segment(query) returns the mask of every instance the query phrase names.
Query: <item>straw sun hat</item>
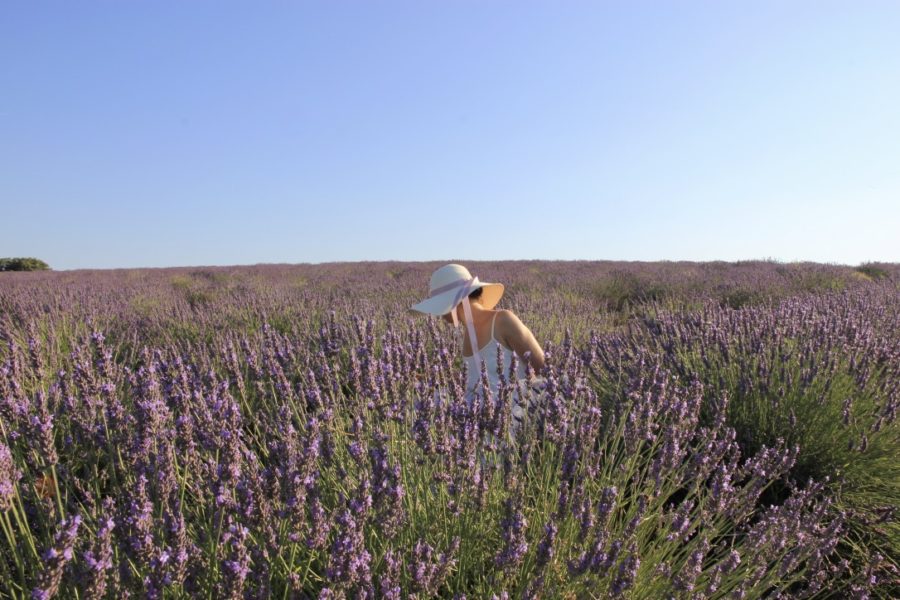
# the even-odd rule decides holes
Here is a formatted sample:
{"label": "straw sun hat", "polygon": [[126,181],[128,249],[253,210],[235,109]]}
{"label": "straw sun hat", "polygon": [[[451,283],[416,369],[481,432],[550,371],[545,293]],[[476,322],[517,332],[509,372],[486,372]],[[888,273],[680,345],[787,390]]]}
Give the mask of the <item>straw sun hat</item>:
{"label": "straw sun hat", "polygon": [[448,264],[437,269],[431,276],[428,298],[412,306],[412,310],[428,314],[439,316],[446,314],[455,308],[461,300],[466,299],[470,293],[478,289],[484,288],[479,303],[487,309],[493,308],[500,300],[504,292],[504,285],[499,283],[480,282],[477,276],[473,277],[464,266],[457,264]]}

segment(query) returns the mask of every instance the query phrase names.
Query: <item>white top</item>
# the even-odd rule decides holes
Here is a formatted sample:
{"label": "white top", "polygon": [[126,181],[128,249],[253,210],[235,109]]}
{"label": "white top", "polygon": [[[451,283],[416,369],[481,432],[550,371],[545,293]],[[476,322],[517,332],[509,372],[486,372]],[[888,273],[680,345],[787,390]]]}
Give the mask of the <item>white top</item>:
{"label": "white top", "polygon": [[[513,354],[512,350],[505,347],[494,338],[494,323],[498,313],[494,313],[491,327],[491,339],[478,351],[486,364],[487,375],[490,382],[492,394],[496,397],[499,385],[499,378],[497,372],[497,346],[501,347],[503,364],[503,374],[508,377],[509,370]],[[471,395],[479,384],[481,367],[477,364],[474,355],[462,357],[468,366],[468,371],[466,389],[467,398]],[[523,379],[527,376],[524,362],[520,358],[517,367],[517,379]],[[473,340],[472,345],[477,344],[477,340]]]}

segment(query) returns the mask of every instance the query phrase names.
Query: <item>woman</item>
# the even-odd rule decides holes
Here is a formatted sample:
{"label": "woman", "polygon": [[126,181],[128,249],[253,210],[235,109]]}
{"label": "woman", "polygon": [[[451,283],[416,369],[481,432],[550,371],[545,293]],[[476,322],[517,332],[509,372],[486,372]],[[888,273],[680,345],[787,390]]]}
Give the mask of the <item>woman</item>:
{"label": "woman", "polygon": [[[413,306],[412,310],[442,317],[446,321],[456,326],[461,322],[465,323],[462,355],[468,366],[466,397],[471,403],[472,395],[479,384],[481,368],[480,363],[484,361],[494,398],[497,394],[499,383],[497,368],[497,344],[503,348],[503,374],[508,375],[513,351],[518,355],[517,379],[526,378],[525,360],[526,352],[531,366],[536,373],[544,367],[544,352],[532,333],[512,311],[494,309],[504,292],[503,284],[481,282],[464,267],[457,264],[448,264],[436,270],[431,276],[429,297]],[[523,415],[520,407],[514,405],[513,414],[519,422]]]}

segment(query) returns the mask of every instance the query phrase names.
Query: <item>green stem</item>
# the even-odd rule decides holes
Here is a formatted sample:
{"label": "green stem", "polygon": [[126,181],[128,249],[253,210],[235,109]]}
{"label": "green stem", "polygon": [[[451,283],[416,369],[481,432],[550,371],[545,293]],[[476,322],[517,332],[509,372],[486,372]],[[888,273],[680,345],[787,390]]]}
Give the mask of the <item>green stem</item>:
{"label": "green stem", "polygon": [[283,596],[283,599],[286,600],[290,591],[290,574],[292,573],[294,564],[296,549],[296,544],[292,544],[290,558],[290,562],[288,563],[287,576],[285,584],[285,588]]}
{"label": "green stem", "polygon": [[57,507],[59,511],[59,519],[62,519],[65,515],[61,498],[56,467],[56,464],[51,465],[51,470],[54,487],[56,501]]}
{"label": "green stem", "polygon": [[18,509],[13,507],[12,511],[20,530],[25,535],[29,545],[35,558],[40,560],[40,555],[38,551],[31,531],[23,517],[25,514],[24,505],[20,494],[17,487],[15,489],[15,498],[18,503]]}
{"label": "green stem", "polygon": [[220,535],[224,518],[224,511],[220,511],[218,523],[216,527],[216,532],[215,536],[211,536],[210,543],[210,554],[209,571],[207,579],[208,583],[207,593],[209,598],[213,597],[215,578],[218,569],[217,560],[217,554]]}
{"label": "green stem", "polygon": [[16,550],[16,547],[11,523],[8,516],[5,511],[1,514],[3,519],[0,521],[11,549],[11,553],[15,562],[19,577],[19,581],[23,587],[26,583],[26,577],[22,558]]}

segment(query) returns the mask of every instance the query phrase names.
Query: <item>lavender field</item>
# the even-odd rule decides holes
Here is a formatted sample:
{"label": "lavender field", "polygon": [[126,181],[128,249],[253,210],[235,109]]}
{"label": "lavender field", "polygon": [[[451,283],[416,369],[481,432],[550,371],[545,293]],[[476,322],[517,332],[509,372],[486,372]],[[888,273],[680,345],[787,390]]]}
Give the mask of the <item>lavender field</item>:
{"label": "lavender field", "polygon": [[[533,390],[503,374],[500,390],[465,402],[460,330],[407,310],[427,292],[429,275],[442,263],[351,263],[0,274],[0,598],[769,598],[900,598],[900,423],[900,264],[845,266],[765,262],[663,263],[518,261],[463,263],[482,280],[506,284],[499,308],[510,308],[529,326],[546,352],[547,364]],[[507,435],[513,389],[534,400],[517,438]]]}

